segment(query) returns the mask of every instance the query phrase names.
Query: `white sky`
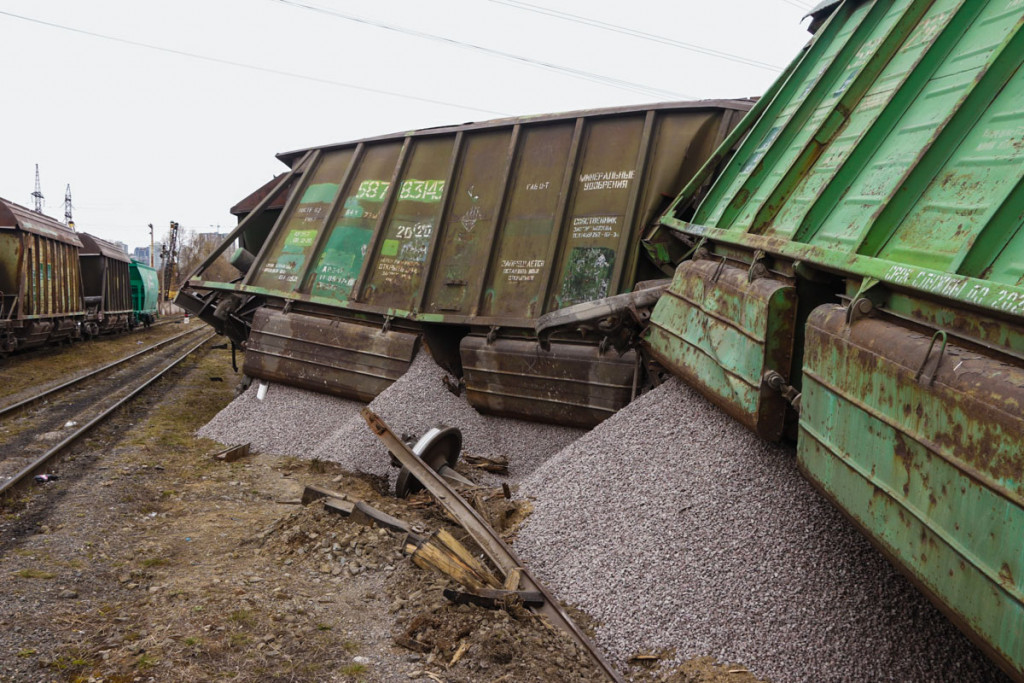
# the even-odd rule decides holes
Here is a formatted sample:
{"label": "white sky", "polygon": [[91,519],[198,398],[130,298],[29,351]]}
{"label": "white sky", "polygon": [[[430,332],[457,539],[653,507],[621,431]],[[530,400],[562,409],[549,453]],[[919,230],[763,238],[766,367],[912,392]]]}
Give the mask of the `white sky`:
{"label": "white sky", "polygon": [[[39,163],[46,214],[63,221],[65,186],[71,184],[76,229],[136,247],[149,244],[148,223],[154,223],[158,242],[172,219],[191,230],[227,232],[236,223],[228,208],[286,167],[273,156],[279,152],[411,129],[509,116],[697,98],[727,98],[760,95],[778,72],[510,6],[530,4],[783,68],[809,38],[803,16],[816,0],[632,0],[628,2],[548,0],[174,0],[0,0],[0,59],[3,87],[0,121],[0,197],[31,207],[35,164]],[[315,7],[668,92],[636,92],[431,39],[400,33],[308,9]],[[89,35],[82,31],[306,77],[289,76],[161,51]],[[346,87],[342,84],[393,92],[394,96]],[[68,28],[59,28],[15,18],[12,14]]]}

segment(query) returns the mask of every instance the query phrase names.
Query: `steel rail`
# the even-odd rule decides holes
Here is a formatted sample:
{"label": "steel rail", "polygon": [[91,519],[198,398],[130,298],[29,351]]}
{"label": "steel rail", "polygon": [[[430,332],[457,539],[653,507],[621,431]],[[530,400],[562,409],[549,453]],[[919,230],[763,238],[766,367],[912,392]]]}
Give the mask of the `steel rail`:
{"label": "steel rail", "polygon": [[104,372],[126,362],[155,350],[163,346],[202,329],[201,327],[197,327],[157,343],[137,352],[76,378],[13,404],[0,407],[0,417],[28,406],[44,398]]}
{"label": "steel rail", "polygon": [[91,420],[17,473],[14,477],[0,486],[0,497],[2,497],[65,449],[74,444],[93,428],[168,372],[205,344],[215,337],[216,333],[211,333],[183,354],[175,359],[146,381]]}
{"label": "steel rail", "polygon": [[474,508],[453,489],[442,477],[423,461],[400,439],[392,432],[384,420],[367,407],[362,409],[361,414],[371,429],[393,454],[465,529],[488,557],[502,573],[504,578],[515,572],[519,573],[520,585],[513,588],[540,592],[544,599],[544,606],[536,609],[549,619],[555,627],[567,633],[585,650],[609,680],[620,683],[624,680],[562,608],[556,598],[523,565],[518,557]]}

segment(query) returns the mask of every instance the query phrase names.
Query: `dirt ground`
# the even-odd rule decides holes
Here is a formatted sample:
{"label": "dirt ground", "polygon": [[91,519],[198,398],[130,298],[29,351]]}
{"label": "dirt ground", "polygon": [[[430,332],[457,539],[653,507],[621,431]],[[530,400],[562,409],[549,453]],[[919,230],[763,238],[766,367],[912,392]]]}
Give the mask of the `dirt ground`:
{"label": "dirt ground", "polygon": [[[61,478],[5,503],[0,518],[0,681],[584,681],[602,680],[578,645],[519,605],[500,610],[449,603],[441,590],[458,585],[442,574],[419,568],[403,552],[405,534],[362,525],[325,509],[321,500],[304,506],[298,502],[307,483],[331,488],[426,529],[446,528],[460,539],[466,538],[423,494],[406,502],[389,496],[381,482],[344,473],[331,464],[263,453],[226,464],[209,456],[224,446],[194,437],[194,432],[233,398],[238,376],[231,371],[229,350],[208,350],[167,379],[137,407],[124,412],[54,468]],[[637,659],[625,673],[634,680],[696,683],[706,681],[756,681],[742,666],[719,666],[705,658],[671,671],[658,666],[657,656]],[[494,496],[494,518],[516,518],[501,496]],[[18,365],[7,364],[3,374],[17,375]],[[587,616],[573,613],[585,629]]]}

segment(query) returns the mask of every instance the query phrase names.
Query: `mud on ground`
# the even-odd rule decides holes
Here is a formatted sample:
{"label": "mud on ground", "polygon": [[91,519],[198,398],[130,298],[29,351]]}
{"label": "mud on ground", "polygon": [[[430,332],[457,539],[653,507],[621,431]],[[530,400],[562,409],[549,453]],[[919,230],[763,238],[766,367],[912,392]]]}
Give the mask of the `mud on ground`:
{"label": "mud on ground", "polygon": [[[230,370],[229,352],[213,350],[192,361],[148,395],[145,404],[124,412],[55,468],[62,478],[4,504],[0,521],[0,681],[398,681],[599,681],[592,664],[573,642],[525,609],[492,610],[448,603],[441,590],[456,585],[445,577],[414,566],[402,552],[404,534],[363,526],[323,509],[322,503],[297,504],[306,483],[343,492],[395,516],[434,530],[442,525],[464,538],[424,497],[411,505],[387,496],[380,481],[348,474],[324,463],[259,453],[229,464],[209,457],[223,446],[191,435],[231,399],[237,378]],[[672,673],[640,660],[631,675],[638,680],[685,682],[754,680],[740,667],[718,667],[709,661],[694,661]],[[491,519],[511,521],[506,531],[512,534],[517,514],[494,508]]]}

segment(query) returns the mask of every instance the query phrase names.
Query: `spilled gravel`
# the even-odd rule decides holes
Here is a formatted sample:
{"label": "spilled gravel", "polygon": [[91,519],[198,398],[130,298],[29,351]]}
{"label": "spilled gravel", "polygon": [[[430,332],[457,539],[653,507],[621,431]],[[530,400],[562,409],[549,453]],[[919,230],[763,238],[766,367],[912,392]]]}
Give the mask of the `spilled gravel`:
{"label": "spilled gravel", "polygon": [[643,396],[549,460],[524,480],[521,489],[535,499],[535,511],[522,528],[516,545],[523,559],[561,598],[578,606],[602,623],[596,639],[619,662],[642,650],[671,650],[678,659],[710,654],[722,661],[741,661],[756,675],[779,681],[1001,681],[1004,677],[831,506],[798,474],[793,450],[763,442],[676,379]]}
{"label": "spilled gravel", "polygon": [[[743,662],[755,675],[779,681],[1005,681],[996,668],[866,542],[798,473],[792,449],[764,443],[676,379],[648,393],[590,432],[481,415],[442,384],[443,371],[425,354],[419,355],[406,375],[369,404],[397,434],[417,436],[438,423],[460,427],[466,453],[510,459],[510,481],[535,502],[535,512],[521,529],[515,546],[528,566],[566,602],[579,607],[600,622],[596,640],[620,665],[639,652],[664,651],[674,660],[710,655],[722,661]],[[361,419],[358,403],[271,384],[265,401],[258,401],[252,387],[199,432],[224,443],[251,441],[261,450],[335,462],[354,472],[393,477],[387,452]]]}

